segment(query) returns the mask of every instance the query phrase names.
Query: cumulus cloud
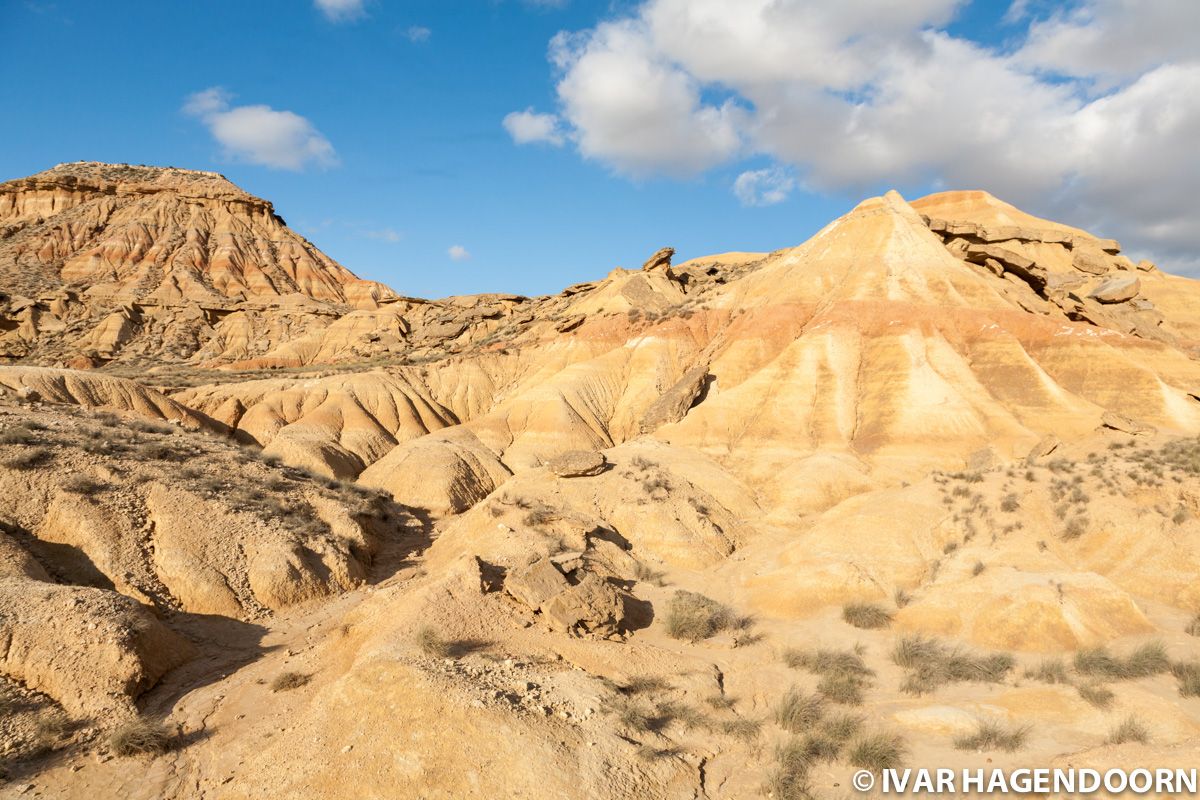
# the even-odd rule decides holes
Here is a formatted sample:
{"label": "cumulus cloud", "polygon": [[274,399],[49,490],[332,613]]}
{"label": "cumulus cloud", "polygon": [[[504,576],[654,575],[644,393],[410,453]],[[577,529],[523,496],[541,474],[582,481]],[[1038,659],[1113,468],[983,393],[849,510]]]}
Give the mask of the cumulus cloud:
{"label": "cumulus cloud", "polygon": [[779,167],[741,172],[736,179],[733,186],[734,194],[744,206],[765,206],[774,205],[786,200],[795,187],[795,180],[788,171]]}
{"label": "cumulus cloud", "polygon": [[364,0],[314,0],[314,5],[329,21],[337,23],[352,21],[365,15]]}
{"label": "cumulus cloud", "polygon": [[560,128],[560,121],[557,115],[546,113],[537,113],[530,107],[523,111],[511,112],[502,119],[503,126],[516,144],[545,143],[560,147],[563,143],[564,138]]}
{"label": "cumulus cloud", "polygon": [[311,163],[321,166],[331,166],[338,162],[332,145],[306,118],[289,111],[279,111],[265,105],[231,106],[232,96],[218,86],[190,95],[183,107],[184,113],[199,119],[223,148],[228,157],[280,169],[301,170]]}
{"label": "cumulus cloud", "polygon": [[471,255],[467,249],[464,246],[457,244],[448,247],[447,253],[450,258],[455,261],[465,261],[470,259]]}
{"label": "cumulus cloud", "polygon": [[1002,50],[946,31],[963,0],[910,0],[904,3],[846,0],[834,4],[795,0],[643,0],[624,15],[580,32],[559,34],[549,43],[559,105],[555,129],[582,154],[624,174],[689,176],[752,156],[765,156],[794,171],[746,170],[733,188],[740,201],[760,204],[793,189],[800,177],[809,190],[860,191],[880,185],[984,188],[1031,211],[1123,238],[1131,249],[1182,259],[1200,206],[1192,183],[1200,168],[1200,104],[1194,100],[1200,87],[1200,5],[1193,0],[1082,0],[1064,8],[1017,0],[1003,24],[1018,26]]}

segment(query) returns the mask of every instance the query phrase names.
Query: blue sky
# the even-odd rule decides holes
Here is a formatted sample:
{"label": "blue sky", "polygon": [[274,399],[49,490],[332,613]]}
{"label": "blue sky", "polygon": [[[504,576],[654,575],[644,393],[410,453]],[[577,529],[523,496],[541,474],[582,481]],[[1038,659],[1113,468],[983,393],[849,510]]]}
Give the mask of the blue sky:
{"label": "blue sky", "polygon": [[[672,244],[683,258],[728,250],[770,250],[797,244],[863,197],[893,186],[912,197],[943,186],[990,188],[1032,210],[1129,238],[1148,253],[1189,258],[1155,201],[1125,201],[1124,183],[1089,163],[1110,159],[1105,141],[1087,143],[1097,152],[1054,173],[1028,154],[1040,143],[962,123],[954,109],[907,88],[921,83],[981,95],[993,92],[1012,116],[1035,121],[1034,131],[1091,130],[1113,104],[1151,103],[1136,91],[1155,70],[1174,69],[1161,93],[1190,88],[1195,46],[1183,41],[1111,70],[1089,58],[1089,33],[1109,31],[1121,22],[1115,0],[1069,6],[914,0],[903,19],[862,12],[863,2],[796,5],[794,17],[770,20],[736,43],[719,38],[771,9],[761,0],[598,2],[554,0],[334,0],[78,3],[0,0],[0,65],[9,79],[2,90],[7,119],[0,137],[0,179],[19,177],[74,159],[217,169],[246,190],[271,200],[287,222],[358,274],[418,297],[489,291],[541,293],[602,275],[614,266],[635,267],[656,248]],[[1195,101],[1184,100],[1181,116],[1136,145],[1165,149],[1194,128]],[[777,69],[754,54],[772,52],[774,36],[812,37],[816,41],[781,42],[780,64],[804,48],[823,59]],[[302,153],[285,153],[296,141],[277,144],[259,121],[301,126]],[[502,121],[528,108],[539,127],[515,137]],[[184,112],[190,97],[208,90],[208,111]],[[1130,167],[1170,181],[1172,171],[1155,163]],[[1190,142],[1175,172],[1197,163]],[[824,74],[831,63],[851,63],[847,75]],[[968,120],[998,111],[966,105]],[[262,118],[238,110],[269,106]],[[874,53],[857,52],[875,35]],[[455,245],[470,257],[451,257]]]}

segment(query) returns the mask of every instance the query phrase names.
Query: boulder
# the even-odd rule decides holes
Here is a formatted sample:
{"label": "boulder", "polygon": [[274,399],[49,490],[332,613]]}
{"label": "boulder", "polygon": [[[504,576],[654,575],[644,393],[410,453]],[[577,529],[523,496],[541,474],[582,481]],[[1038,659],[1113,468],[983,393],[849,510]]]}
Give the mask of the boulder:
{"label": "boulder", "polygon": [[547,463],[547,467],[557,476],[565,478],[592,476],[600,474],[607,467],[607,462],[603,454],[595,451],[574,450],[562,453],[554,457]]}
{"label": "boulder", "polygon": [[1109,304],[1126,302],[1136,297],[1140,292],[1140,280],[1134,276],[1108,279],[1089,293],[1089,297],[1093,298],[1099,302]]}
{"label": "boulder", "polygon": [[580,583],[561,592],[549,601],[544,610],[547,618],[553,628],[577,635],[586,634],[609,636],[620,633],[624,617],[624,603],[621,593],[605,580],[594,574],[587,574]]}
{"label": "boulder", "polygon": [[684,417],[704,388],[708,374],[707,365],[700,365],[689,370],[648,408],[640,423],[641,433],[648,433],[655,430],[665,424],[676,422]]}
{"label": "boulder", "polygon": [[1140,271],[1150,272],[1156,270],[1156,265],[1152,262],[1148,260],[1142,260],[1136,263],[1136,269]]}
{"label": "boulder", "polygon": [[1032,285],[1040,289],[1046,285],[1047,279],[1046,270],[1027,257],[1013,251],[992,244],[969,244],[966,251],[966,260],[972,263],[983,265],[990,259],[995,261],[1002,265],[1005,271],[1014,273]]}
{"label": "boulder", "polygon": [[1153,426],[1133,420],[1123,415],[1110,411],[1103,414],[1101,421],[1102,426],[1115,430],[1133,435],[1153,434],[1157,431]]}
{"label": "boulder", "polygon": [[560,322],[556,326],[556,330],[563,333],[568,332],[577,328],[585,321],[586,315],[578,314],[570,317]]}
{"label": "boulder", "polygon": [[661,267],[668,268],[671,266],[671,261],[675,252],[674,248],[668,247],[664,247],[654,253],[643,265],[642,269],[647,271],[657,269]]}
{"label": "boulder", "polygon": [[512,571],[505,580],[504,588],[510,595],[534,611],[539,611],[556,596],[571,586],[550,558],[542,558],[523,568]]}
{"label": "boulder", "polygon": [[1076,269],[1089,274],[1102,275],[1110,271],[1111,264],[1109,258],[1103,253],[1090,249],[1080,249],[1075,251],[1072,260],[1072,266]]}
{"label": "boulder", "polygon": [[1044,437],[1032,447],[1026,457],[1026,462],[1032,464],[1055,451],[1061,444],[1061,440],[1056,436],[1049,434]]}

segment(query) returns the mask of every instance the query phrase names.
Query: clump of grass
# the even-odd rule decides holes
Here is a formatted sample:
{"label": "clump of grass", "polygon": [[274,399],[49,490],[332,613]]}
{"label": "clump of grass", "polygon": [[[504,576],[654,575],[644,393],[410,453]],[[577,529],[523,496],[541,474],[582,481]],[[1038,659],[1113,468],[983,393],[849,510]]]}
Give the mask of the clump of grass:
{"label": "clump of grass", "polygon": [[1148,729],[1135,715],[1126,718],[1111,730],[1106,742],[1108,744],[1118,745],[1133,742],[1145,744],[1149,742],[1150,737]]}
{"label": "clump of grass", "polygon": [[1072,540],[1081,536],[1086,532],[1089,522],[1087,518],[1082,516],[1076,516],[1071,519],[1065,527],[1062,536],[1063,540]]}
{"label": "clump of grass", "polygon": [[726,735],[745,741],[753,741],[761,735],[762,721],[745,718],[738,718],[720,723],[720,731]]}
{"label": "clump of grass", "polygon": [[1013,513],[1019,509],[1019,499],[1016,494],[1010,493],[1004,496],[1000,503],[1000,511],[1007,513]]}
{"label": "clump of grass", "polygon": [[911,601],[911,596],[908,592],[901,588],[896,588],[893,594],[893,600],[897,608],[905,608]]}
{"label": "clump of grass", "polygon": [[1179,694],[1184,697],[1200,696],[1200,662],[1193,661],[1191,662],[1177,662],[1171,665],[1171,672],[1178,682]]}
{"label": "clump of grass", "polygon": [[800,746],[794,746],[790,743],[777,749],[776,756],[778,765],[768,778],[766,789],[770,796],[779,800],[810,800],[813,796],[808,774],[812,763],[809,753]]}
{"label": "clump of grass", "polygon": [[1112,680],[1124,680],[1140,678],[1169,671],[1171,663],[1161,642],[1151,642],[1140,646],[1125,658],[1114,655],[1104,647],[1090,648],[1077,652],[1074,661],[1074,668],[1079,674],[1099,679]]}
{"label": "clump of grass", "polygon": [[28,423],[21,423],[4,429],[0,434],[0,445],[30,445],[38,443],[43,437],[39,435],[38,430],[44,430],[44,426]]}
{"label": "clump of grass", "polygon": [[1200,615],[1197,615],[1189,622],[1185,628],[1186,633],[1192,636],[1200,636]]}
{"label": "clump of grass", "polygon": [[1030,726],[1007,727],[998,721],[979,720],[975,732],[954,738],[954,748],[961,750],[1001,750],[1005,752],[1013,752],[1020,749],[1024,744],[1030,731]]}
{"label": "clump of grass", "polygon": [[416,637],[417,644],[423,653],[429,656],[439,658],[447,658],[451,652],[450,643],[443,638],[436,629],[426,624],[418,630]]}
{"label": "clump of grass", "polygon": [[1113,692],[1105,686],[1093,683],[1080,685],[1077,689],[1079,696],[1093,706],[1102,710],[1109,708],[1116,697]]}
{"label": "clump of grass", "polygon": [[1068,684],[1069,680],[1065,663],[1062,659],[1047,659],[1040,662],[1036,667],[1027,669],[1024,673],[1025,677],[1049,684]]}
{"label": "clump of grass", "polygon": [[860,629],[878,629],[891,625],[892,615],[886,608],[877,604],[860,602],[844,605],[842,612],[842,617],[845,622]]}
{"label": "clump of grass", "polygon": [[674,594],[668,607],[665,623],[667,632],[672,638],[694,642],[711,637],[715,634],[732,626],[734,622],[734,615],[727,607],[701,594],[678,589]]}
{"label": "clump of grass", "polygon": [[311,676],[306,674],[292,671],[288,671],[277,675],[271,682],[270,687],[272,692],[289,691],[304,686],[311,680]]}
{"label": "clump of grass", "polygon": [[902,637],[895,645],[892,655],[893,662],[909,672],[901,686],[902,691],[912,694],[923,694],[931,692],[945,684],[959,682],[1001,682],[1016,663],[1011,655],[1002,653],[983,655],[970,654],[958,648],[948,647],[938,640],[918,635]]}
{"label": "clump of grass", "polygon": [[853,742],[848,751],[847,757],[851,765],[877,773],[887,769],[894,769],[899,767],[907,751],[905,741],[897,734],[882,732],[876,732],[861,736]]}
{"label": "clump of grass", "polygon": [[784,696],[775,713],[775,718],[780,726],[792,733],[800,733],[816,725],[824,715],[825,707],[823,698],[816,694],[807,694],[792,686]]}
{"label": "clump of grass", "polygon": [[976,561],[972,569],[972,576],[976,577],[983,573],[986,569],[986,565],[981,561]]}
{"label": "clump of grass", "polygon": [[166,726],[146,719],[138,718],[122,724],[113,730],[108,738],[109,749],[117,756],[125,757],[143,754],[157,755],[169,750],[173,741],[172,733]]}

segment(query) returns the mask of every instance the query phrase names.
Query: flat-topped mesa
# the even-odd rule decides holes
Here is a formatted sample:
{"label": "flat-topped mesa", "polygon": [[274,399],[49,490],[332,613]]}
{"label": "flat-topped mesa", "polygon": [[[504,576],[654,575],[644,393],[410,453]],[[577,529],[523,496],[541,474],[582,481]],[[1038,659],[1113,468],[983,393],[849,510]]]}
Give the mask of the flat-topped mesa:
{"label": "flat-topped mesa", "polygon": [[290,229],[269,202],[245,192],[216,172],[74,161],[35,175],[0,184],[0,283],[27,295],[67,285],[95,296],[109,296],[128,301],[154,298],[212,303],[222,297],[236,300],[300,294],[319,301],[346,303],[345,286],[358,278]]}

